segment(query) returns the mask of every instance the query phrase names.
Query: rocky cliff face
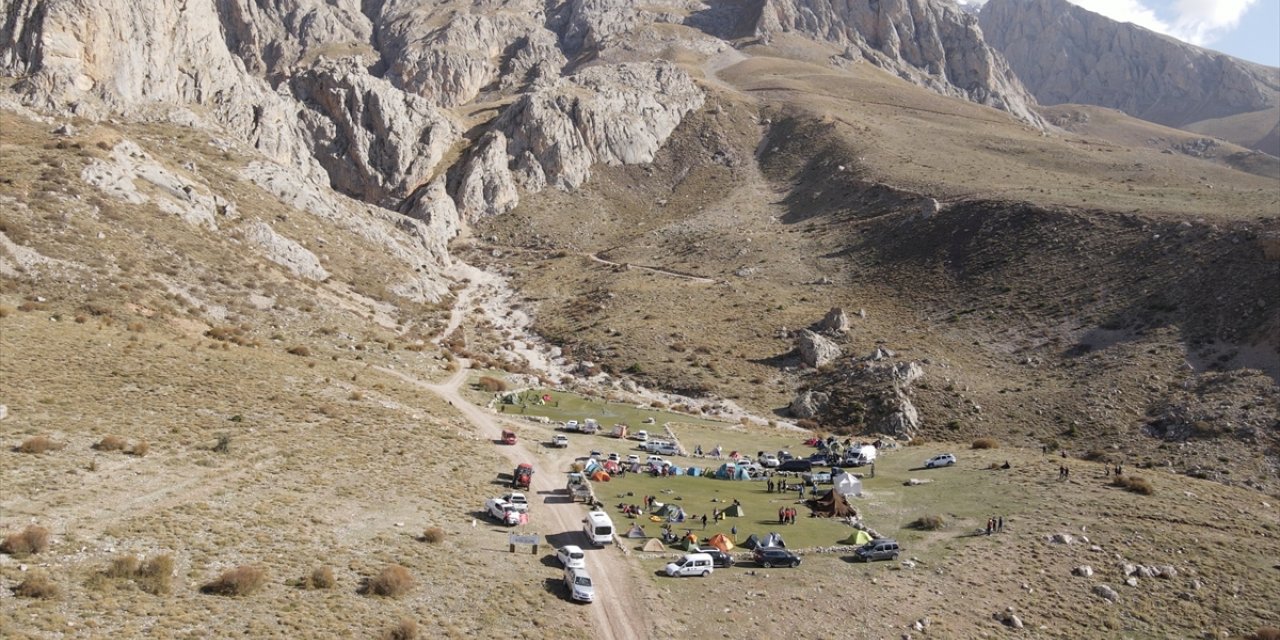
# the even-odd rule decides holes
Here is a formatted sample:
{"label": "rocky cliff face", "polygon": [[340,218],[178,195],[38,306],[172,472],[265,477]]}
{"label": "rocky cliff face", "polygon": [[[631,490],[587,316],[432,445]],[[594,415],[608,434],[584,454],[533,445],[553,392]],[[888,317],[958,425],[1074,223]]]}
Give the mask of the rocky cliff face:
{"label": "rocky cliff face", "polygon": [[1174,127],[1202,120],[1261,110],[1277,105],[1280,92],[1280,69],[1262,66],[1196,47],[1130,24],[1122,24],[1060,0],[989,0],[980,13],[981,27],[988,40],[1003,52],[1017,74],[1042,104],[1076,103],[1091,104],[1119,109],[1140,118]]}
{"label": "rocky cliff face", "polygon": [[757,32],[765,35],[780,31],[798,31],[845,46],[867,60],[906,79],[944,94],[960,97],[1007,111],[1033,124],[1042,125],[1041,119],[1030,109],[1035,101],[1014,75],[1001,55],[986,43],[976,18],[951,3],[934,0],[876,0],[864,2],[833,2],[829,0],[766,0],[760,16]]}

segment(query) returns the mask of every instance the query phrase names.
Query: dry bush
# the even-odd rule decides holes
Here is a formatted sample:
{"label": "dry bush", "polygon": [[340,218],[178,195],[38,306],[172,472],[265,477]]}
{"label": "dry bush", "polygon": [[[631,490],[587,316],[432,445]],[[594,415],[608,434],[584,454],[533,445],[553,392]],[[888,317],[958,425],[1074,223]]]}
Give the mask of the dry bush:
{"label": "dry bush", "polygon": [[133,578],[141,590],[154,595],[160,595],[168,593],[171,587],[174,564],[173,556],[166,554],[161,554],[150,558],[137,569]]}
{"label": "dry bush", "polygon": [[41,454],[53,450],[61,449],[63,447],[52,440],[49,436],[42,435],[30,437],[17,447],[15,450],[21,453],[36,454]]}
{"label": "dry bush", "polygon": [[100,451],[123,451],[127,445],[127,441],[119,436],[109,435],[103,438],[91,447]]}
{"label": "dry bush", "polygon": [[136,556],[130,555],[123,555],[113,559],[107,569],[103,572],[107,577],[117,579],[131,579],[137,574],[141,564],[140,560]]}
{"label": "dry bush", "polygon": [[906,446],[911,447],[921,446],[927,443],[927,440],[921,437],[911,439],[906,442]]}
{"label": "dry bush", "polygon": [[999,443],[996,439],[989,437],[975,439],[972,443],[971,448],[976,450],[981,449],[994,449],[999,447]]}
{"label": "dry bush", "polygon": [[51,580],[43,571],[35,571],[13,589],[14,594],[19,597],[46,599],[56,598],[60,592],[58,585]]}
{"label": "dry bush", "polygon": [[382,635],[383,640],[415,640],[418,636],[418,626],[416,621],[409,618],[401,618],[394,626],[384,632]]}
{"label": "dry bush", "polygon": [[1143,495],[1151,495],[1155,492],[1154,488],[1149,481],[1142,477],[1138,476],[1115,476],[1112,481],[1112,486],[1123,488],[1131,492]]}
{"label": "dry bush", "polygon": [[307,589],[313,590],[320,589],[330,589],[336,586],[336,579],[333,570],[327,566],[315,568],[302,582],[302,586]]}
{"label": "dry bush", "polygon": [[310,349],[304,345],[295,345],[290,347],[286,350],[288,354],[306,357],[311,355]]}
{"label": "dry bush", "polygon": [[131,332],[140,333],[144,332],[147,326],[141,321],[132,321],[127,324],[127,330]]}
{"label": "dry bush", "polygon": [[251,594],[261,588],[266,582],[266,571],[259,567],[246,565],[224,571],[218,578],[203,585],[200,589],[202,593],[217,595],[234,596],[243,596]]}
{"label": "dry bush", "polygon": [[13,313],[14,309],[6,305],[0,305],[0,318],[3,318],[7,317]]}
{"label": "dry bush", "polygon": [[444,530],[439,527],[430,527],[425,530],[423,537],[425,541],[433,544],[437,544],[444,541],[446,536]]}
{"label": "dry bush", "polygon": [[400,565],[389,565],[376,576],[367,580],[363,590],[364,594],[369,594],[387,597],[398,597],[408,592],[414,585],[414,580],[408,569]]}
{"label": "dry bush", "polygon": [[915,529],[931,531],[938,530],[944,527],[945,521],[941,515],[926,515],[918,518],[908,525]]}
{"label": "dry bush", "polygon": [[145,456],[149,451],[149,444],[145,441],[139,441],[133,445],[129,452],[131,455],[141,457]]}
{"label": "dry bush", "polygon": [[363,399],[363,392],[356,390],[349,393],[348,399],[352,401],[359,401]]}
{"label": "dry bush", "polygon": [[489,392],[501,392],[507,390],[507,385],[505,381],[488,376],[483,376],[478,379],[477,385],[482,389]]}
{"label": "dry bush", "polygon": [[13,555],[29,555],[44,552],[50,547],[50,533],[48,529],[37,525],[29,525],[20,532],[6,536],[0,544],[0,552]]}
{"label": "dry bush", "polygon": [[816,432],[821,429],[821,425],[817,420],[810,418],[804,418],[796,421],[796,426],[800,428]]}
{"label": "dry bush", "polygon": [[1280,640],[1280,628],[1268,626],[1261,627],[1253,633],[1245,636],[1245,640]]}
{"label": "dry bush", "polygon": [[27,300],[19,304],[18,310],[25,312],[29,312],[39,310],[44,308],[44,305],[37,302]]}

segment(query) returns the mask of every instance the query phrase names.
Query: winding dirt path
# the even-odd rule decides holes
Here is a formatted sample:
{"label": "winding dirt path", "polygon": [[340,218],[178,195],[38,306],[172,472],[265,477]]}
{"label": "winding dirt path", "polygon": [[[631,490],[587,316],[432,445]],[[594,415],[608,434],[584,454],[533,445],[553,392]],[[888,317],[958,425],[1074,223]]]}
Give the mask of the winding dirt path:
{"label": "winding dirt path", "polygon": [[[582,508],[567,498],[568,494],[560,483],[562,476],[558,471],[567,467],[568,455],[552,458],[552,468],[547,468],[548,458],[538,456],[523,446],[498,448],[513,464],[528,463],[536,465],[530,494],[544,498],[533,515],[535,525],[545,526],[545,534],[573,534],[579,538],[578,544],[587,552],[588,569],[594,581],[596,600],[590,607],[590,615],[596,629],[595,637],[607,640],[639,640],[650,637],[648,621],[643,618],[641,608],[634,605],[640,601],[631,580],[631,568],[619,550],[611,548],[594,550],[581,532]],[[500,438],[503,423],[517,424],[528,433],[532,425],[505,420],[467,401],[458,391],[469,373],[469,362],[461,360],[459,370],[444,382],[437,384],[429,383],[394,369],[375,367],[380,371],[425,389],[447,401],[473,425],[482,437],[492,440]]]}
{"label": "winding dirt path", "polygon": [[704,277],[670,270],[659,267],[648,266],[630,263],[619,263],[608,260],[600,256],[598,252],[593,254],[588,254],[588,257],[595,262],[611,266],[637,269],[678,278],[694,282],[709,284],[714,284],[716,280]]}

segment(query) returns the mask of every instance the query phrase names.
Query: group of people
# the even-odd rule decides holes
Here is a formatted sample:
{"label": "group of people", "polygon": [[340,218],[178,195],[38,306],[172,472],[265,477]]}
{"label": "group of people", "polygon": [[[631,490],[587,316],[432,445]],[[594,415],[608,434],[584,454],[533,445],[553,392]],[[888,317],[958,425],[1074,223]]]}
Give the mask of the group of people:
{"label": "group of people", "polygon": [[1003,531],[1004,521],[1003,516],[988,518],[986,525],[986,535],[990,535],[994,533]]}
{"label": "group of people", "polygon": [[1069,476],[1070,472],[1069,468],[1065,465],[1060,465],[1059,469],[1058,478],[1059,481],[1064,481],[1069,480]]}
{"label": "group of people", "polygon": [[1114,472],[1114,475],[1121,476],[1123,472],[1122,465],[1120,464],[1115,464],[1114,469],[1108,464],[1104,465],[1106,471],[1106,475],[1109,476]]}
{"label": "group of people", "polygon": [[634,518],[643,515],[644,512],[640,506],[632,504],[622,504],[620,507],[623,514],[629,517]]}
{"label": "group of people", "polygon": [[797,515],[797,510],[790,507],[780,507],[778,513],[779,524],[795,524],[795,520]]}

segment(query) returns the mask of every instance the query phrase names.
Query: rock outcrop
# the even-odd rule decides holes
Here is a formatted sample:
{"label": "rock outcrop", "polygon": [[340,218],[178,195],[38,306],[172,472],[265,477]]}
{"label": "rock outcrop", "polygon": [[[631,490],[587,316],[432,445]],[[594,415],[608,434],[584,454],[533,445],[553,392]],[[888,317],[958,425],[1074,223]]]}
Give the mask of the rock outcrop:
{"label": "rock outcrop", "polygon": [[798,395],[789,405],[789,410],[792,416],[801,419],[805,419],[817,417],[827,408],[830,398],[828,393],[809,390]]}
{"label": "rock outcrop", "polygon": [[756,32],[763,35],[781,31],[798,31],[843,46],[874,64],[903,78],[943,94],[959,97],[1004,110],[1036,126],[1043,126],[1042,120],[1031,108],[1035,101],[1010,69],[1003,56],[985,42],[976,17],[961,10],[953,3],[936,0],[890,0],[836,3],[829,0],[765,0]]}
{"label": "rock outcrop", "polygon": [[799,334],[797,341],[797,349],[804,364],[816,368],[821,367],[833,361],[841,355],[841,348],[831,340],[821,335],[808,330],[802,330]]}
{"label": "rock outcrop", "polygon": [[1187,44],[1132,24],[1120,23],[1061,0],[989,0],[980,13],[982,31],[990,43],[1002,51],[1017,75],[1042,104],[1081,103],[1120,109],[1135,117],[1176,127],[1207,119],[1267,109],[1280,104],[1280,69],[1259,65]]}
{"label": "rock outcrop", "polygon": [[837,307],[831,309],[815,327],[820,332],[838,335],[842,335],[848,332],[850,327],[848,316],[842,308]]}

